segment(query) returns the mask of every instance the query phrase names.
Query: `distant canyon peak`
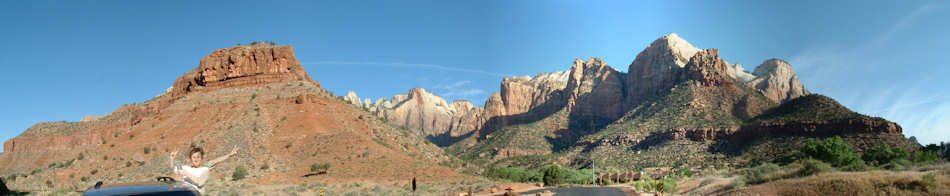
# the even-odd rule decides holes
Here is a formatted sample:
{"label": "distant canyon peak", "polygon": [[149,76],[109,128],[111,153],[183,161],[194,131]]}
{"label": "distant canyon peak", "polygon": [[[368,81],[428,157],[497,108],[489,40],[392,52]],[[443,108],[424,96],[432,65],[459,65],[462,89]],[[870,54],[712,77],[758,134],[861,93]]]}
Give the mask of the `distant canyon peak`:
{"label": "distant canyon peak", "polygon": [[[810,94],[795,74],[790,64],[783,60],[773,58],[765,61],[751,72],[745,71],[741,65],[722,61],[718,67],[696,67],[691,70],[686,66],[695,55],[700,54],[718,56],[718,50],[704,50],[694,46],[675,33],[671,33],[658,38],[638,54],[625,73],[613,68],[600,58],[576,59],[568,70],[537,74],[533,76],[520,76],[505,78],[501,81],[500,91],[493,93],[482,107],[474,107],[469,101],[456,101],[449,104],[444,99],[421,88],[413,88],[406,94],[395,95],[391,98],[380,98],[374,102],[368,98],[362,100],[352,90],[344,97],[348,102],[371,111],[395,124],[428,136],[436,137],[440,135],[455,137],[469,134],[486,126],[505,126],[486,124],[494,117],[525,114],[530,110],[547,105],[562,104],[572,111],[588,116],[610,119],[616,119],[631,107],[652,97],[662,91],[668,91],[688,72],[698,72],[728,76],[728,83],[748,86],[756,90],[773,102],[782,103],[795,98]],[[501,121],[492,123],[509,124]],[[707,75],[696,77],[713,77]]]}

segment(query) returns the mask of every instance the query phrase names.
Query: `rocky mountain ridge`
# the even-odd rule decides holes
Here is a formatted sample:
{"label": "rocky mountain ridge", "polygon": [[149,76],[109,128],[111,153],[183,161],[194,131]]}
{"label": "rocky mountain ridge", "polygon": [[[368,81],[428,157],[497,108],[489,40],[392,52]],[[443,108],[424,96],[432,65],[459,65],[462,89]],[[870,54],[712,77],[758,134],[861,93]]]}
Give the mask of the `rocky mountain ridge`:
{"label": "rocky mountain ridge", "polygon": [[[261,44],[220,49],[203,58],[198,67],[175,80],[170,91],[143,103],[125,105],[102,117],[78,122],[46,122],[36,124],[20,135],[4,142],[5,152],[0,155],[0,174],[6,178],[6,185],[15,190],[28,191],[68,189],[83,190],[99,180],[107,184],[153,180],[158,176],[170,176],[168,153],[177,149],[187,151],[190,146],[204,147],[207,158],[219,156],[236,146],[240,153],[215,167],[207,190],[227,191],[232,184],[297,184],[303,182],[343,183],[367,181],[403,184],[414,177],[425,180],[461,181],[463,175],[438,163],[452,160],[441,149],[415,134],[410,134],[379,119],[369,117],[373,115],[336,98],[308,76],[296,58],[292,47]],[[332,165],[326,174],[309,176],[315,163]],[[239,167],[246,168],[247,179],[232,179],[231,174]]]}
{"label": "rocky mountain ridge", "polygon": [[[501,82],[500,91],[492,94],[482,107],[473,107],[472,113],[463,115],[445,111],[454,111],[435,107],[419,108],[415,110],[397,110],[392,102],[386,103],[386,99],[380,99],[374,104],[359,103],[359,97],[349,94],[345,98],[355,105],[363,107],[392,122],[428,136],[438,136],[447,132],[453,132],[447,136],[456,137],[470,133],[474,135],[483,135],[487,133],[471,133],[480,129],[504,126],[512,123],[507,118],[488,123],[494,117],[529,115],[528,111],[545,104],[549,107],[557,107],[563,104],[583,118],[592,118],[610,120],[617,119],[638,103],[650,99],[659,93],[673,87],[688,72],[687,65],[691,57],[703,51],[672,32],[659,38],[640,53],[628,69],[629,73],[620,72],[599,58],[591,58],[586,61],[577,58],[569,70],[535,75],[504,78]],[[759,91],[773,102],[780,103],[810,93],[798,79],[787,62],[771,58],[758,67],[754,73],[748,73],[738,64],[731,64],[723,60],[717,68],[722,70],[707,73],[723,73],[742,84]],[[454,116],[469,116],[466,120],[455,119],[451,121],[460,122],[457,126],[420,126],[418,122],[444,122]],[[440,98],[419,99],[423,105],[438,105],[446,101]],[[421,119],[406,119],[414,113],[428,113]],[[393,100],[405,95],[395,95]],[[734,83],[730,81],[719,80],[730,84]]]}

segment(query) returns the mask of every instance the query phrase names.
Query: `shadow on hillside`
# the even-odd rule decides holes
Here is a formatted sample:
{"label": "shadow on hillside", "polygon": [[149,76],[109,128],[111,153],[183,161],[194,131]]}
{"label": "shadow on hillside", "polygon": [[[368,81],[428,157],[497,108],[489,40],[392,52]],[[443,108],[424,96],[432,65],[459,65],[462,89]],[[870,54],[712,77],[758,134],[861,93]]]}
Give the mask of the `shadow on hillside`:
{"label": "shadow on hillside", "polygon": [[14,196],[25,195],[30,195],[30,193],[28,192],[21,192],[17,191],[9,190],[5,183],[4,179],[0,178],[0,195],[5,195],[3,196],[10,195]]}
{"label": "shadow on hillside", "polygon": [[640,142],[633,146],[631,148],[632,151],[643,151],[648,150],[652,147],[659,147],[671,141],[670,139],[664,138],[663,133],[658,131],[656,131],[651,133]]}
{"label": "shadow on hillside", "polygon": [[427,141],[428,140],[439,147],[447,147],[458,142],[470,137],[474,135],[475,131],[472,131],[468,133],[458,136],[451,136],[450,132],[446,131],[446,132],[436,135],[434,135],[426,136]]}
{"label": "shadow on hillside", "polygon": [[566,101],[564,98],[559,96],[559,97],[550,99],[550,100],[536,107],[531,109],[527,112],[520,114],[513,115],[492,117],[484,123],[481,129],[477,130],[479,134],[477,139],[479,142],[484,140],[486,136],[504,127],[509,126],[533,123],[547,118],[560,111],[566,107]]}

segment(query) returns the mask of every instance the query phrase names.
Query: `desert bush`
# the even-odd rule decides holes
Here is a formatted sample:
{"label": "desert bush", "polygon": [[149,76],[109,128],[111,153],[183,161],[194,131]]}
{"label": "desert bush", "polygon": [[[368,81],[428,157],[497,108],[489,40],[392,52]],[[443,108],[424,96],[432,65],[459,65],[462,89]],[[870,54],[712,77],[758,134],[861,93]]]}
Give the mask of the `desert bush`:
{"label": "desert bush", "polygon": [[246,177],[248,173],[247,174],[247,170],[244,167],[239,165],[240,166],[235,167],[235,168],[232,174],[232,179],[235,181],[240,180]]}
{"label": "desert bush", "polygon": [[639,191],[653,191],[661,193],[675,193],[678,189],[678,181],[674,178],[667,177],[659,180],[653,180],[648,178],[643,180],[637,181],[633,186]]}
{"label": "desert bush", "polygon": [[803,162],[803,164],[802,168],[798,172],[800,176],[808,176],[816,174],[830,171],[833,169],[832,166],[827,163],[823,162],[819,160],[812,159],[808,159]]}
{"label": "desert bush", "polygon": [[923,175],[922,178],[922,182],[927,188],[931,190],[935,190],[938,189],[940,184],[936,182],[935,174],[933,173],[928,173],[930,174]]}
{"label": "desert bush", "polygon": [[739,189],[745,186],[746,185],[746,181],[745,177],[741,176],[740,177],[736,177],[731,183],[730,182],[729,189]]}
{"label": "desert bush", "polygon": [[776,178],[773,174],[774,174],[781,169],[778,165],[770,163],[767,163],[745,170],[743,177],[749,183],[756,184],[770,181]]}
{"label": "desert bush", "polygon": [[857,162],[857,163],[842,167],[841,169],[845,171],[859,172],[860,171],[867,171],[873,169],[872,167],[868,165],[863,161],[862,161]]}
{"label": "desert bush", "polygon": [[543,170],[544,175],[543,180],[546,186],[547,185],[554,186],[560,184],[564,181],[564,176],[563,172],[558,165],[552,165],[547,167]]}
{"label": "desert bush", "polygon": [[907,166],[912,164],[909,160],[905,159],[899,159],[892,161],[883,165],[881,165],[882,168],[890,170],[904,170],[908,167]]}
{"label": "desert bush", "polygon": [[658,187],[661,189],[658,189],[659,192],[674,193],[678,191],[678,183],[676,179],[674,178],[662,178],[661,181],[662,187]]}
{"label": "desert bush", "polygon": [[313,173],[322,173],[327,172],[330,167],[330,164],[328,163],[319,164],[317,163],[313,163],[310,167],[310,171]]}
{"label": "desert bush", "polygon": [[144,154],[149,154],[150,152],[150,148],[146,146],[147,147],[143,147],[143,150]]}
{"label": "desert bush", "polygon": [[859,155],[853,152],[853,147],[838,136],[824,139],[819,139],[811,138],[806,141],[802,148],[802,152],[805,156],[825,162],[837,167],[845,166],[855,164],[861,160]]}
{"label": "desert bush", "polygon": [[882,144],[884,145],[875,146],[867,150],[863,155],[862,159],[867,162],[871,163],[873,165],[883,165],[891,163],[896,161],[900,159],[909,159],[909,153],[905,150],[898,147],[891,147],[886,144]]}

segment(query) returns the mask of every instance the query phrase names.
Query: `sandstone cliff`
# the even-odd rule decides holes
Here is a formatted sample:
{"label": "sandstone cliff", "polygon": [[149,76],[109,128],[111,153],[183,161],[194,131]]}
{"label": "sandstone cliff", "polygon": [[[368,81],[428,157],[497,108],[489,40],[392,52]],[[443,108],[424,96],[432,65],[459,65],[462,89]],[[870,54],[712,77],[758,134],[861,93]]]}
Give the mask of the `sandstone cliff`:
{"label": "sandstone cliff", "polygon": [[189,92],[207,90],[214,90],[232,87],[248,86],[252,85],[279,82],[298,81],[302,80],[312,82],[316,82],[311,79],[295,56],[294,49],[290,46],[274,46],[266,44],[258,44],[250,46],[239,46],[217,50],[202,60],[197,68],[185,74],[174,82],[171,93],[171,97],[180,97]]}
{"label": "sandstone cliff", "polygon": [[767,97],[777,102],[784,102],[810,93],[804,86],[794,73],[792,67],[785,61],[777,59],[771,59],[764,62],[756,68],[753,73],[756,78],[748,82],[747,85],[759,90]]}
{"label": "sandstone cliff", "polygon": [[624,107],[617,107],[623,105],[624,97],[624,74],[608,65],[602,59],[596,58],[592,58],[585,62],[580,59],[576,59],[571,69],[570,77],[565,91],[568,95],[567,106],[574,116],[583,116],[604,119],[616,119],[624,114]]}
{"label": "sandstone cliff", "polygon": [[441,97],[435,95],[421,88],[414,88],[409,90],[408,94],[401,94],[393,96],[391,101],[383,99],[368,107],[369,111],[375,111],[377,115],[388,120],[390,123],[402,126],[409,130],[417,131],[424,136],[431,136],[440,135],[446,133],[453,136],[458,136],[466,134],[475,129],[479,125],[478,120],[481,113],[481,108],[475,107],[468,101],[456,101],[449,104]]}
{"label": "sandstone cliff", "polygon": [[[370,181],[389,182],[417,177],[452,181],[461,179],[455,170],[436,164],[449,159],[437,146],[429,144],[424,138],[403,131],[376,118],[365,118],[373,114],[355,108],[334,97],[308,76],[294,56],[292,47],[261,44],[220,49],[203,59],[198,67],[176,80],[171,90],[144,103],[125,105],[96,120],[77,122],[49,122],[36,124],[17,137],[4,142],[5,152],[0,153],[0,176],[18,176],[7,183],[12,189],[26,191],[58,189],[82,190],[99,180],[107,184],[153,180],[158,176],[168,176],[168,153],[177,149],[185,151],[191,146],[203,146],[208,156],[220,156],[236,146],[240,149],[238,154],[217,166],[207,187],[210,195],[223,194],[215,191],[233,189],[232,184],[296,184],[303,181],[331,183],[342,183]],[[328,163],[332,165],[327,173],[317,178],[306,178],[312,164]],[[248,168],[248,179],[237,181],[230,179],[230,172],[237,166]],[[466,104],[460,103],[456,107],[465,108]]]}
{"label": "sandstone cliff", "polygon": [[626,79],[626,83],[628,102],[635,103],[642,101],[656,95],[660,91],[667,89],[673,86],[675,82],[675,78],[693,55],[701,50],[673,33],[663,36],[652,43],[645,49],[638,54],[635,59],[628,67],[628,73]]}

